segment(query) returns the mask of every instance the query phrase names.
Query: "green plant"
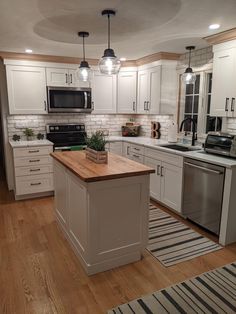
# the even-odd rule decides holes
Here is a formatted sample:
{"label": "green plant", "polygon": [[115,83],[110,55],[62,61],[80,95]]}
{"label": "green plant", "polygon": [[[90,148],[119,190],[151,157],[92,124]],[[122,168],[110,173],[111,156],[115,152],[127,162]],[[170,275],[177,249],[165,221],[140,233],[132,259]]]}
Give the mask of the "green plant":
{"label": "green plant", "polygon": [[86,141],[87,147],[97,151],[105,151],[105,146],[107,142],[105,138],[105,136],[103,132],[101,131],[96,131],[94,134],[93,132],[91,136],[86,138]]}
{"label": "green plant", "polygon": [[29,128],[26,128],[23,132],[26,137],[31,137],[35,135],[33,130]]}

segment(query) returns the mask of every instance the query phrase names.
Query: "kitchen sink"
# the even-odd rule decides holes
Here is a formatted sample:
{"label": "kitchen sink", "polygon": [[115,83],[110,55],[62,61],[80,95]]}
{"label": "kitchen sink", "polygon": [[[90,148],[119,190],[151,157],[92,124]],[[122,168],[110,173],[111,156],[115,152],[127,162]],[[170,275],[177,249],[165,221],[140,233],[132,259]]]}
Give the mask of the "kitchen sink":
{"label": "kitchen sink", "polygon": [[163,147],[171,149],[185,152],[190,151],[194,151],[201,150],[201,148],[193,146],[186,146],[175,144],[164,144],[166,145],[161,145],[161,147]]}

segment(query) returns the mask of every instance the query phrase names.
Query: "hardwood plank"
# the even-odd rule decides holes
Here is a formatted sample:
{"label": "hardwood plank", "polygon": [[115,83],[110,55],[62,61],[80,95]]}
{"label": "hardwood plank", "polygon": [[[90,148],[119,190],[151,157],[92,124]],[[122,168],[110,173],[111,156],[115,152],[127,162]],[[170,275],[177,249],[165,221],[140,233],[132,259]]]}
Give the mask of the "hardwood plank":
{"label": "hardwood plank", "polygon": [[[0,313],[32,313],[38,314],[45,313],[100,314],[105,313],[110,308],[181,281],[236,260],[236,243],[216,252],[167,268],[163,266],[151,255],[146,251],[142,260],[138,262],[111,270],[106,272],[88,277],[85,273],[77,258],[61,232],[58,228],[53,215],[53,197],[22,201],[14,201],[12,195],[8,193],[4,182],[0,182],[0,227],[2,231],[0,239],[0,293],[1,297],[0,308]],[[207,234],[199,228],[193,226],[199,233]],[[169,212],[169,210],[157,204],[163,209]]]}
{"label": "hardwood plank", "polygon": [[82,180],[86,182],[92,182],[122,178],[134,176],[150,174],[155,172],[155,170],[151,168],[136,162],[112,153],[108,153],[108,164],[97,164],[90,160],[85,157],[85,152],[81,151],[66,151],[64,152],[57,152],[51,153],[51,156],[66,167],[76,175]]}

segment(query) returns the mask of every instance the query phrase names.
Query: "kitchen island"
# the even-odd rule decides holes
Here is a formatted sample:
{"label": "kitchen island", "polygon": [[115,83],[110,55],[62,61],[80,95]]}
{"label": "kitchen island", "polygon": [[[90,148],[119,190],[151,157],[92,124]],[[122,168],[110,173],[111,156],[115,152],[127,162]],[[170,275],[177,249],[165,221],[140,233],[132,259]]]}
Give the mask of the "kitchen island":
{"label": "kitchen island", "polygon": [[52,153],[54,170],[55,198],[55,212],[58,223],[79,259],[88,275],[93,274],[126,264],[140,260],[148,241],[148,227],[149,181],[150,174],[155,172],[154,169],[122,157],[115,154],[109,153],[108,160],[108,164],[97,164],[85,158],[85,152],[73,152],[60,152]]}

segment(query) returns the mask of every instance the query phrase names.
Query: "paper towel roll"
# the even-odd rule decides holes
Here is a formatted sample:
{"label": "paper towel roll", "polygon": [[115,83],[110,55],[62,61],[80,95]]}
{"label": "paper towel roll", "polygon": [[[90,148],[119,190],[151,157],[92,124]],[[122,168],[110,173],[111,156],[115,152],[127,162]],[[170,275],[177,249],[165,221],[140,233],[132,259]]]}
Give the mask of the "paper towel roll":
{"label": "paper towel roll", "polygon": [[172,143],[176,143],[177,141],[177,123],[172,120],[169,122],[168,129],[168,142]]}

